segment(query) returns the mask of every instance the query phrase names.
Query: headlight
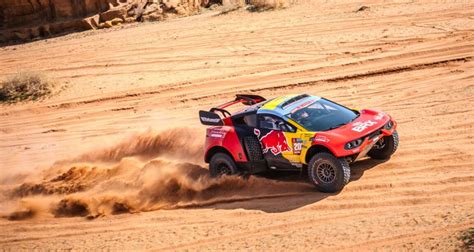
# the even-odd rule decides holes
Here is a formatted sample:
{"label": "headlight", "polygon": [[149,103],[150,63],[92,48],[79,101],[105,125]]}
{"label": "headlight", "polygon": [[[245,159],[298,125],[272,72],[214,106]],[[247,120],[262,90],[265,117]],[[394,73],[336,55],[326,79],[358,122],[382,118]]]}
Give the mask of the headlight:
{"label": "headlight", "polygon": [[388,130],[392,129],[393,125],[393,123],[390,119],[390,121],[384,125],[384,129]]}
{"label": "headlight", "polygon": [[347,150],[355,148],[359,146],[360,146],[363,141],[362,139],[356,139],[358,140],[354,140],[345,144],[345,149]]}

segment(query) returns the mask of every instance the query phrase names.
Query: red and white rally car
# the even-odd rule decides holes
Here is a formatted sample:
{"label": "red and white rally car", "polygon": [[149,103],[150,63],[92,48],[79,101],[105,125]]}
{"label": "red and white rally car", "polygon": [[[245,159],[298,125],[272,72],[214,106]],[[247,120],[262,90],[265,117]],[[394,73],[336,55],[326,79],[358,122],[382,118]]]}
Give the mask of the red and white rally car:
{"label": "red and white rally car", "polygon": [[[257,95],[237,95],[236,99],[206,111],[199,111],[201,124],[212,126],[207,129],[205,160],[209,165],[209,169],[212,176],[239,174],[243,173],[252,174],[265,171],[269,169],[280,170],[292,170],[299,171],[307,167],[309,178],[318,190],[325,192],[336,192],[340,190],[350,181],[350,169],[349,164],[367,155],[375,159],[388,159],[396,151],[399,141],[396,122],[386,113],[366,109],[358,111],[343,106],[324,98],[305,94],[280,96],[269,100]],[[232,115],[225,108],[238,103],[249,106],[244,109]]]}

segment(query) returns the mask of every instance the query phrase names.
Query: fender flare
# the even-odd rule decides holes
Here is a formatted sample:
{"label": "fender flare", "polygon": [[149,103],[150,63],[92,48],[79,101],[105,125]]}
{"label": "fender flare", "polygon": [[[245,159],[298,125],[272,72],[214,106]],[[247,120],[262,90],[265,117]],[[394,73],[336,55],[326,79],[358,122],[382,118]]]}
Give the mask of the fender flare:
{"label": "fender flare", "polygon": [[306,164],[308,164],[313,156],[318,153],[321,152],[327,152],[333,155],[334,155],[334,153],[328,146],[320,144],[317,144],[313,145],[306,151],[305,158],[304,160]]}
{"label": "fender flare", "polygon": [[206,151],[205,156],[205,162],[208,163],[209,163],[213,155],[217,154],[218,153],[224,153],[230,156],[233,160],[235,163],[235,160],[233,156],[230,151],[225,148],[226,147],[218,146],[213,146],[213,147]]}

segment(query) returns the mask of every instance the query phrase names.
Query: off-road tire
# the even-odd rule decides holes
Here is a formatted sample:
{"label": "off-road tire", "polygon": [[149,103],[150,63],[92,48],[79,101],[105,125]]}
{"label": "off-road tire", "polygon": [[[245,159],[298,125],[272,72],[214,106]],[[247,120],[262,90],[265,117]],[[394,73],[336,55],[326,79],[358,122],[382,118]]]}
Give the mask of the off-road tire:
{"label": "off-road tire", "polygon": [[[333,155],[325,152],[321,152],[314,155],[311,159],[308,165],[308,176],[310,180],[319,191],[328,193],[332,193],[340,191],[350,180],[350,167],[346,160],[342,158],[337,158]],[[318,172],[321,172],[321,169],[327,170],[329,166],[332,167],[334,179],[329,181],[329,175],[327,180],[325,182],[324,172],[318,175]]]}
{"label": "off-road tire", "polygon": [[392,135],[383,137],[383,140],[385,144],[383,148],[379,149],[372,148],[367,154],[370,157],[374,159],[385,160],[390,158],[393,153],[397,150],[399,143],[399,137],[397,131],[395,130]]}
{"label": "off-road tire", "polygon": [[254,161],[263,160],[263,155],[260,142],[259,141],[256,137],[252,136],[247,136],[249,137],[244,137],[243,142],[244,142],[244,146],[247,153],[248,157],[250,161]]}
{"label": "off-road tire", "polygon": [[[233,159],[228,154],[224,153],[217,153],[212,156],[212,157],[209,163],[209,169],[211,177],[218,177],[224,175],[235,175],[239,173],[238,169]],[[225,173],[223,170],[225,166],[226,168]]]}

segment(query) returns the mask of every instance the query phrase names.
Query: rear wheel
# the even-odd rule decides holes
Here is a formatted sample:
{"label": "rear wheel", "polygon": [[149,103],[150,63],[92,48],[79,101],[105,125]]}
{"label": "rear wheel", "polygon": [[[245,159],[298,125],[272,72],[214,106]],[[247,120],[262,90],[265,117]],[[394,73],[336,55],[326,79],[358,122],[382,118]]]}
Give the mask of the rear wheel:
{"label": "rear wheel", "polygon": [[350,168],[346,160],[341,158],[337,158],[330,153],[322,152],[323,153],[318,153],[313,156],[308,165],[308,176],[310,180],[315,186],[319,191],[324,192],[331,193],[340,191],[349,181],[350,177]]}
{"label": "rear wheel", "polygon": [[224,175],[233,175],[238,174],[238,170],[236,165],[232,158],[228,154],[222,153],[218,153],[213,156],[212,157],[209,164],[210,175],[213,177],[218,177]]}
{"label": "rear wheel", "polygon": [[397,131],[394,131],[392,135],[388,136],[385,136],[378,141],[367,154],[370,157],[374,159],[378,159],[382,160],[389,159],[393,153],[397,150],[399,142],[399,137]]}

